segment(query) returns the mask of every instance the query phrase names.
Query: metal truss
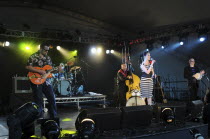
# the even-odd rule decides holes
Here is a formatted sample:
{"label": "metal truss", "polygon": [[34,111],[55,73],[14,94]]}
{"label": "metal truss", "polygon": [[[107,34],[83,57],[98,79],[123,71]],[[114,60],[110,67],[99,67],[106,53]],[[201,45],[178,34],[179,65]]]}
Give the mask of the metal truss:
{"label": "metal truss", "polygon": [[[106,95],[93,95],[95,96],[90,96],[74,97],[59,97],[55,98],[57,104],[58,103],[77,103],[77,107],[79,111],[81,109],[80,104],[82,102],[92,102],[103,101],[104,105],[102,106],[105,108],[106,99]],[[44,100],[44,109],[46,109],[46,103],[48,103],[47,100],[47,98],[42,99]]]}
{"label": "metal truss", "polygon": [[23,38],[40,39],[44,40],[65,41],[73,42],[84,43],[106,43],[108,39],[112,38],[112,36],[106,37],[108,36],[91,36],[91,37],[84,33],[85,34],[80,36],[78,35],[71,35],[74,34],[70,32],[68,33],[61,31],[46,31],[40,32],[22,31],[16,30],[4,29],[4,31],[0,31],[0,36],[6,37],[19,38]]}

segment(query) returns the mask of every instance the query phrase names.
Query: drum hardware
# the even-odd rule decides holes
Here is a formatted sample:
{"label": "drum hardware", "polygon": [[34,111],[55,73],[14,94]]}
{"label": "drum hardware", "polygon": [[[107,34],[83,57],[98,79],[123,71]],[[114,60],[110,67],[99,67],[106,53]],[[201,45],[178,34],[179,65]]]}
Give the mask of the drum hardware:
{"label": "drum hardware", "polygon": [[[62,65],[62,69],[64,70],[58,73],[54,73],[53,80],[53,89],[55,93],[58,96],[71,96],[80,95],[84,95],[84,84],[83,82],[84,78],[81,72],[81,67],[79,66],[73,66],[71,62],[70,64],[65,64],[65,66]],[[74,67],[71,67],[72,66]]]}
{"label": "drum hardware", "polygon": [[81,67],[79,66],[75,66],[71,68],[70,71],[71,72],[73,70],[81,69]]}
{"label": "drum hardware", "polygon": [[77,84],[77,76],[78,72],[82,69],[81,68],[80,66],[75,66],[70,69],[70,73],[74,74],[73,75],[74,80],[74,84]]}

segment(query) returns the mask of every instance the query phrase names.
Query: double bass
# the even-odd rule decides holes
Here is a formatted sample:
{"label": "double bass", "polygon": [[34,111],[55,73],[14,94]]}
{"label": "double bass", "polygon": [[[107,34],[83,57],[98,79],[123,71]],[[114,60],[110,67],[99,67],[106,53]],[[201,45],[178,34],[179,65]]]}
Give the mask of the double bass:
{"label": "double bass", "polygon": [[126,61],[126,62],[128,69],[131,73],[132,79],[130,80],[126,80],[125,83],[128,88],[128,91],[126,93],[126,100],[130,100],[128,99],[132,97],[132,91],[134,90],[140,92],[140,78],[132,72],[131,62],[130,60],[130,56],[127,56]]}

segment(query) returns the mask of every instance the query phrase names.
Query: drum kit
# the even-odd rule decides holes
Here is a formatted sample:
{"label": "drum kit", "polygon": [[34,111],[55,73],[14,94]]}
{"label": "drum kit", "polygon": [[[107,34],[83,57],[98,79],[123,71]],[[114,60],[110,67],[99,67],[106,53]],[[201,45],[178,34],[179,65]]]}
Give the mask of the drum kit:
{"label": "drum kit", "polygon": [[57,97],[58,96],[79,96],[84,95],[83,82],[83,76],[81,71],[81,67],[79,66],[72,66],[74,67],[67,66],[63,66],[62,71],[58,73],[54,73],[53,76],[53,89]]}
{"label": "drum kit", "polygon": [[127,106],[137,106],[146,105],[144,98],[141,98],[140,95],[140,91],[135,89],[131,91],[131,95],[133,95],[127,100],[126,105]]}

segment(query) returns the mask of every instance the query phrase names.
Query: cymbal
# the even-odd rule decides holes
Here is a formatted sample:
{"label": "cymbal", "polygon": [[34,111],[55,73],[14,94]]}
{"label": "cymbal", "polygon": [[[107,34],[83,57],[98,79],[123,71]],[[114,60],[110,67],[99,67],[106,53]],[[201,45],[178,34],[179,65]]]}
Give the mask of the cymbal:
{"label": "cymbal", "polygon": [[70,71],[80,69],[82,67],[78,66],[75,66],[71,68]]}

